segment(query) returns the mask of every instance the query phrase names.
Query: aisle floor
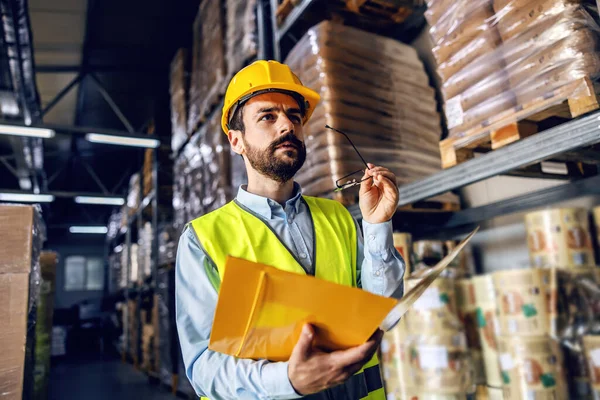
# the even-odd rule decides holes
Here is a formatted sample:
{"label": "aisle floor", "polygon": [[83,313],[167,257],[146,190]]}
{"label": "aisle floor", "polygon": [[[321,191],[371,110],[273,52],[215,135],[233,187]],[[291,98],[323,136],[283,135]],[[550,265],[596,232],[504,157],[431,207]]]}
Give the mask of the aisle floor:
{"label": "aisle floor", "polygon": [[164,386],[151,385],[146,375],[136,370],[130,364],[125,364],[118,360],[102,360],[75,362],[59,362],[52,366],[49,391],[49,400],[128,400],[133,399],[156,400],[176,400],[175,396],[171,395]]}

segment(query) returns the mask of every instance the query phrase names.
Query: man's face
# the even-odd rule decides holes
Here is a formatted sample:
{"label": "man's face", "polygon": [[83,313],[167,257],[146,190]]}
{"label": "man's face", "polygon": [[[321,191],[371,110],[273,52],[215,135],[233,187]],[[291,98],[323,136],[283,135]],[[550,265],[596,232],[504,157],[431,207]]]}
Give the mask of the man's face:
{"label": "man's face", "polygon": [[303,140],[302,117],[298,102],[292,97],[282,93],[266,93],[254,97],[247,101],[243,109],[243,118],[245,129],[245,134],[240,134],[241,144],[239,153],[245,156],[253,169],[275,181],[283,183],[289,181],[304,164],[306,157],[306,150]]}

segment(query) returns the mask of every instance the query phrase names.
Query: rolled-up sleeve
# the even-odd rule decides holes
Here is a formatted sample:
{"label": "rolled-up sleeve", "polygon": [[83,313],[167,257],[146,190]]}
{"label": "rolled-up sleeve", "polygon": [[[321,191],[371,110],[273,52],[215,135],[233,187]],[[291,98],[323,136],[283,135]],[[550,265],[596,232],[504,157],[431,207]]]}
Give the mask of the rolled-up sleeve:
{"label": "rolled-up sleeve", "polygon": [[[393,239],[393,231],[391,221],[377,224],[371,224],[363,220],[362,222],[363,230],[363,238],[358,231],[359,243],[360,283],[363,289],[379,295],[400,299],[403,295],[403,278],[405,271],[405,264],[403,259],[394,246]],[[362,264],[360,257],[362,253]]]}
{"label": "rolled-up sleeve", "polygon": [[192,230],[188,228],[180,237],[176,263],[176,322],[182,354],[187,376],[198,395],[216,399],[293,399],[301,397],[295,391],[288,378],[288,362],[271,363],[265,360],[257,361],[237,358],[209,350],[208,346],[218,295],[211,282],[219,277],[212,261],[206,256]]}

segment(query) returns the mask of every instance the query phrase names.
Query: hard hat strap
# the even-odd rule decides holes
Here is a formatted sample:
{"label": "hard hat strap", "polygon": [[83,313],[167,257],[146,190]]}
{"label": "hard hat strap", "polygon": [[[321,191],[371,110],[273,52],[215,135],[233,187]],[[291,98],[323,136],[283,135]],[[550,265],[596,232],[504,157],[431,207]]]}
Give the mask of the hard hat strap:
{"label": "hard hat strap", "polygon": [[232,128],[230,126],[231,120],[240,106],[241,106],[251,98],[261,94],[268,93],[281,93],[286,94],[292,97],[297,101],[300,108],[301,113],[304,117],[306,111],[309,106],[308,102],[299,93],[292,91],[281,89],[273,88],[269,88],[250,93],[240,98],[231,108],[228,115],[227,119],[228,121],[227,126],[228,130]]}

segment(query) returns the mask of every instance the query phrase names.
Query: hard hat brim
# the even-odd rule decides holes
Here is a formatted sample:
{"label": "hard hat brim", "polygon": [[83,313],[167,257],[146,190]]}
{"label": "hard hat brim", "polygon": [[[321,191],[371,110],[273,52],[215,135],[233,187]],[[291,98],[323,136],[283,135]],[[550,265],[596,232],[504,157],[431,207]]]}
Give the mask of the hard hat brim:
{"label": "hard hat brim", "polygon": [[320,99],[320,95],[315,91],[301,85],[285,83],[270,83],[263,85],[255,86],[250,88],[239,96],[227,109],[223,111],[221,122],[223,131],[227,134],[229,130],[228,125],[230,112],[240,100],[246,98],[246,102],[248,100],[250,95],[254,93],[263,92],[267,90],[277,91],[278,90],[292,92],[296,93],[303,97],[307,104],[303,121],[303,125],[309,120],[314,110]]}

